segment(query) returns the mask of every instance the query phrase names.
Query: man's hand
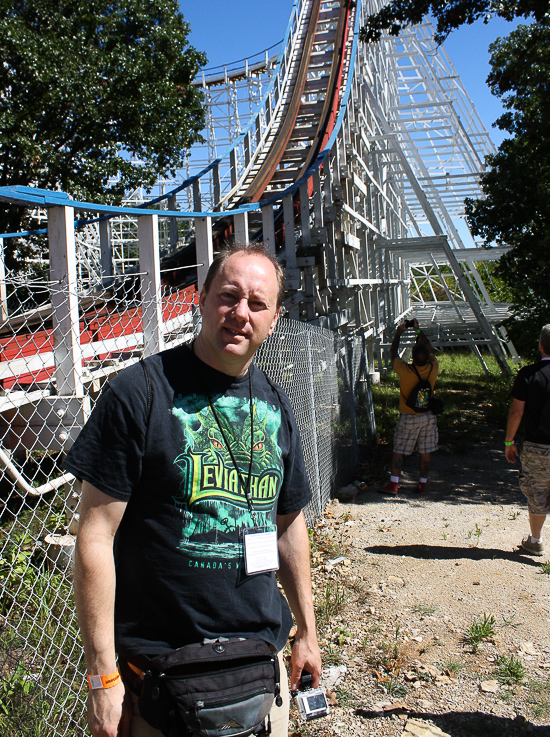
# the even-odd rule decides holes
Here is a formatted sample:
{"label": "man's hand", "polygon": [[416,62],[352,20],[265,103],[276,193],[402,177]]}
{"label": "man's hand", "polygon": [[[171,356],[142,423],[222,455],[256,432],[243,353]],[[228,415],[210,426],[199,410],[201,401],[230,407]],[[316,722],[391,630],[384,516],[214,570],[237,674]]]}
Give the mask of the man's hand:
{"label": "man's hand", "polygon": [[405,321],[396,327],[396,335],[400,335],[402,334],[408,329],[406,325]]}
{"label": "man's hand", "polygon": [[90,690],[88,697],[88,725],[93,737],[131,737],[132,708],[130,699],[126,693],[124,685],[120,682],[118,685],[108,689]]}
{"label": "man's hand", "polygon": [[316,688],[319,683],[322,667],[321,662],[321,658],[316,636],[310,637],[301,637],[297,633],[292,650],[291,659],[291,690],[297,691],[299,682],[303,669],[312,675],[312,687]]}
{"label": "man's hand", "polygon": [[505,455],[508,462],[514,463],[518,460],[519,456],[518,449],[515,441],[514,444],[510,446],[505,446]]}
{"label": "man's hand", "polygon": [[413,326],[414,330],[418,330],[419,329],[419,325],[417,319],[415,318],[413,318]]}
{"label": "man's hand", "polygon": [[296,691],[303,668],[312,674],[314,686],[318,685],[321,672],[321,661],[317,638],[311,586],[308,531],[302,511],[286,515],[277,515],[277,522],[279,541],[279,554],[280,560],[279,577],[297,624],[297,632],[291,658],[291,689]]}
{"label": "man's hand", "polygon": [[[508,439],[512,440],[516,435],[520,426],[524,412],[526,402],[513,398],[509,412],[505,436],[505,441]],[[513,463],[517,461],[519,457],[517,445],[514,441],[514,445],[505,446],[505,455],[508,462]]]}

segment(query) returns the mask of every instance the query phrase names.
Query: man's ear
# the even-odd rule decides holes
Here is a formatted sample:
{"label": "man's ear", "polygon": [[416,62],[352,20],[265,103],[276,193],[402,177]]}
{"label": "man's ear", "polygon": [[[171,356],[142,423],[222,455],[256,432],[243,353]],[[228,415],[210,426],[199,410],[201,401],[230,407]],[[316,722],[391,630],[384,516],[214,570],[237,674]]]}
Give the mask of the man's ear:
{"label": "man's ear", "polygon": [[204,286],[203,285],[199,298],[199,307],[201,315],[203,314],[203,308],[204,302],[206,298],[207,293],[204,288]]}
{"label": "man's ear", "polygon": [[279,307],[276,312],[268,332],[268,335],[271,335],[273,331],[274,330],[280,315],[281,308]]}

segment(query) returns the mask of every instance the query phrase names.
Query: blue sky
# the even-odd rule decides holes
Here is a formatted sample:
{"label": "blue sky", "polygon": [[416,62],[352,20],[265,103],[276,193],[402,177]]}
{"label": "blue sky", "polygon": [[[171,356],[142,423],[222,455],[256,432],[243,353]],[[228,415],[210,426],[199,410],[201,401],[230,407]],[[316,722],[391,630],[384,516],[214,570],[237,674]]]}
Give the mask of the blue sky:
{"label": "blue sky", "polygon": [[[263,50],[281,41],[285,33],[293,0],[201,0],[180,0],[180,7],[192,30],[190,41],[198,50],[205,51],[209,60],[208,67],[227,64]],[[480,21],[470,26],[462,28],[452,34],[444,45],[446,51],[462,80],[486,128],[497,146],[503,138],[502,133],[490,126],[502,112],[500,101],[491,94],[485,82],[490,69],[488,47],[497,37],[507,35],[514,26],[500,19],[492,19],[487,25]]]}

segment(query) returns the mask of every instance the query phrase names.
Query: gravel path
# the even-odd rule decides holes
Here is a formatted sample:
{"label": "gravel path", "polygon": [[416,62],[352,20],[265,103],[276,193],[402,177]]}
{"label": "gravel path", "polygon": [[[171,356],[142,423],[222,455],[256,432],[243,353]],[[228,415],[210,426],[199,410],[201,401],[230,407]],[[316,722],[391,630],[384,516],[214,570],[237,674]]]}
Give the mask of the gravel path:
{"label": "gravel path", "polygon": [[[421,498],[413,492],[417,479],[418,457],[408,458],[398,498],[378,494],[378,484],[361,484],[353,501],[333,501],[315,532],[312,547],[314,589],[325,668],[324,682],[333,704],[330,717],[306,723],[293,719],[292,737],[340,735],[490,737],[517,735],[550,736],[550,578],[540,565],[550,557],[533,558],[518,552],[518,544],[528,529],[526,504],[518,489],[517,468],[507,465],[501,445],[486,441],[462,456],[443,448],[434,457],[427,494]],[[473,625],[481,630],[485,621],[485,639],[467,639]]]}

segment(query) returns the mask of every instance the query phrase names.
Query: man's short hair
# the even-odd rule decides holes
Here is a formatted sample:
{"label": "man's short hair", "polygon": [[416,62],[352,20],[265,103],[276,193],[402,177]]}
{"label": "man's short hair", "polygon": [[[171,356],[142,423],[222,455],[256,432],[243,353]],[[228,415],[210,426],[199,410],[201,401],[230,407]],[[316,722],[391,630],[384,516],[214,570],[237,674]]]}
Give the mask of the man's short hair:
{"label": "man's short hair", "polygon": [[203,285],[205,292],[208,292],[213,280],[223,267],[230,256],[240,253],[263,256],[269,260],[275,268],[278,286],[277,301],[277,310],[281,307],[283,301],[285,290],[285,277],[284,272],[276,256],[269,251],[267,246],[263,242],[260,241],[249,244],[234,243],[228,244],[224,244],[221,249],[214,254],[213,260],[209,268]]}
{"label": "man's short hair", "polygon": [[414,364],[420,366],[424,366],[428,361],[430,354],[430,352],[426,345],[422,343],[417,343],[413,346],[412,353],[412,359]]}
{"label": "man's short hair", "polygon": [[550,356],[550,324],[545,324],[542,329],[540,336],[540,343],[545,354]]}

